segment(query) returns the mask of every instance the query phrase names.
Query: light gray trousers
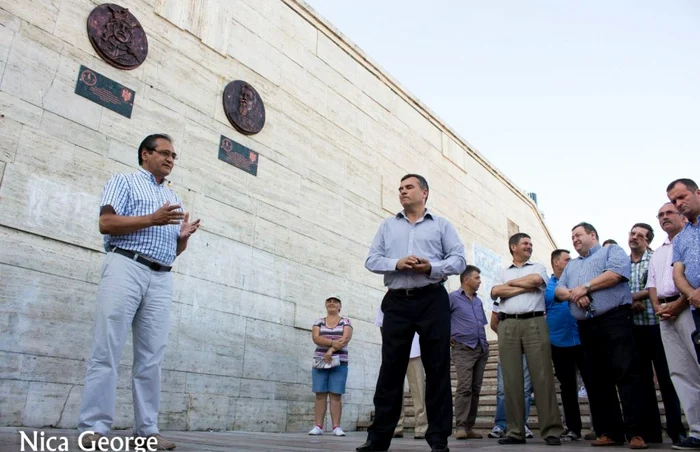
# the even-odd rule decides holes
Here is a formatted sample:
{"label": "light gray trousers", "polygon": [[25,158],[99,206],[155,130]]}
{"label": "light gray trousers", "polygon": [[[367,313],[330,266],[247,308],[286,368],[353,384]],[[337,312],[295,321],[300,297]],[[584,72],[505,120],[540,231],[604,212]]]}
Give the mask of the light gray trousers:
{"label": "light gray trousers", "polygon": [[96,317],[92,350],[88,364],[78,428],[81,432],[87,430],[105,434],[111,429],[114,418],[116,398],[117,372],[129,329],[132,328],[133,346],[132,390],[135,421],[134,434],[146,436],[159,432],[157,425],[160,401],[161,365],[167,343],[169,319],[172,301],[172,274],[168,272],[156,272],[141,264],[124,256],[110,252],[106,256],[98,289]]}
{"label": "light gray trousers", "polygon": [[682,313],[674,320],[665,320],[660,323],[661,336],[672,381],[677,393],[690,428],[690,436],[700,439],[700,365],[697,360],[696,351],[691,339],[691,333],[695,330],[695,326],[690,307],[686,307]]}

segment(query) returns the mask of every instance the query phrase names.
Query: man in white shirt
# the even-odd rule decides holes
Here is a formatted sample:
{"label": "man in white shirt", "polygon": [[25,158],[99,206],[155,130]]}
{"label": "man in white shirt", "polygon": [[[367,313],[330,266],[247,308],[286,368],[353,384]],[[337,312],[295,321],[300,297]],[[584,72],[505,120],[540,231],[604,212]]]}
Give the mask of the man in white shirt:
{"label": "man in white shirt", "polygon": [[[414,439],[424,439],[428,426],[425,408],[425,374],[421,359],[419,336],[416,332],[414,336],[411,347],[406,375],[408,381],[409,389],[414,405],[415,416]],[[397,425],[394,431],[394,437],[399,438],[403,437],[404,423],[404,406],[402,397],[401,414]],[[375,324],[381,328],[383,325],[384,314],[379,308]]]}

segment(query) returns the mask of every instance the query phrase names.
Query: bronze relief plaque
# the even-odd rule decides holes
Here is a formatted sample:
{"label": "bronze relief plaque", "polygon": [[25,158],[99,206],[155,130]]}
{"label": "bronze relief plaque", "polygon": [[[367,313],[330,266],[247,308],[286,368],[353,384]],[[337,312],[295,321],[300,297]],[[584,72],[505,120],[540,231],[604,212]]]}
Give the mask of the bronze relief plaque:
{"label": "bronze relief plaque", "polygon": [[87,30],[90,41],[95,50],[107,63],[120,69],[130,70],[135,68],[145,61],[148,51],[148,42],[145,32],[137,19],[127,9],[115,4],[105,3],[94,8],[87,19]]}
{"label": "bronze relief plaque", "polygon": [[238,80],[229,83],[226,87],[223,94],[223,105],[227,118],[238,131],[244,134],[250,135],[258,133],[263,128],[265,121],[265,111],[263,102],[256,90],[249,84],[244,81]]}

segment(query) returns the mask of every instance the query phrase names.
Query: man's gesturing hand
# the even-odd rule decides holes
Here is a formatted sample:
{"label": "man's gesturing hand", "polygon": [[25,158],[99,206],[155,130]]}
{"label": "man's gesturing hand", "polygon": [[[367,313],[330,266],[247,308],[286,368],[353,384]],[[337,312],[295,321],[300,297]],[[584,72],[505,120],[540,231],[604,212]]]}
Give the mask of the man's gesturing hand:
{"label": "man's gesturing hand", "polygon": [[181,208],[179,204],[171,205],[168,200],[164,205],[151,215],[152,223],[157,226],[163,225],[176,224],[180,224],[181,220],[184,219],[185,213],[176,210]]}
{"label": "man's gesturing hand", "polygon": [[200,218],[190,224],[189,219],[189,213],[185,213],[182,223],[179,238],[184,240],[185,239],[189,239],[189,237],[197,231],[200,225]]}

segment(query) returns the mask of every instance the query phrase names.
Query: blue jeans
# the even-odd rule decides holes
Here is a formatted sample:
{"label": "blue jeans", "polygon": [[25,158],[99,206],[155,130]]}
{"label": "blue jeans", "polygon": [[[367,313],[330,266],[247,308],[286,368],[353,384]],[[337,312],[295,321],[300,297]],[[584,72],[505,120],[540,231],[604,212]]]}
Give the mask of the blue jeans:
{"label": "blue jeans", "polygon": [[[505,431],[507,426],[505,404],[505,397],[503,381],[501,371],[500,361],[499,360],[497,371],[497,399],[496,412],[494,420],[494,425]],[[524,388],[525,406],[525,425],[527,426],[530,412],[531,398],[533,391],[530,374],[527,365],[525,355],[523,355]]]}

